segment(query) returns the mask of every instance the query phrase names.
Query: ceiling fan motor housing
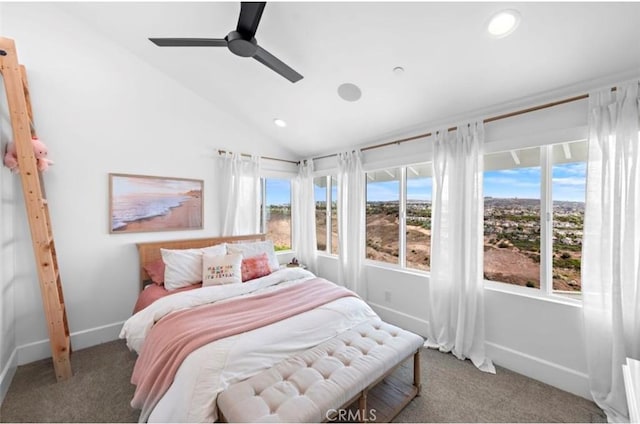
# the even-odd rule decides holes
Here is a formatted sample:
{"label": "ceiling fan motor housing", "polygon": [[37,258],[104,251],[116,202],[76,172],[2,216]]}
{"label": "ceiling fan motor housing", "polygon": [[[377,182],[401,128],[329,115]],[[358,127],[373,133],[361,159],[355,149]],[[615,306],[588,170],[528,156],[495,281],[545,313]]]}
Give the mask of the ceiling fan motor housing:
{"label": "ceiling fan motor housing", "polygon": [[228,45],[229,50],[233,53],[239,56],[244,57],[253,57],[257,50],[257,40],[253,37],[248,39],[244,37],[240,32],[236,31],[232,31],[224,38],[226,38]]}

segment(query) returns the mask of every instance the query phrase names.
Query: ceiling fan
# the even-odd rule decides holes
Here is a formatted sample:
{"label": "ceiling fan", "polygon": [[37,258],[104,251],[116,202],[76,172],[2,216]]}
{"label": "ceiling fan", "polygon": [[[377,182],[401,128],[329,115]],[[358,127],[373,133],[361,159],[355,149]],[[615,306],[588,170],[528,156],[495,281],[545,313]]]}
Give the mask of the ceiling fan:
{"label": "ceiling fan", "polygon": [[266,2],[241,2],[240,13],[236,30],[229,32],[225,38],[220,39],[198,38],[148,38],[155,44],[162,47],[226,47],[233,53],[242,57],[252,57],[290,81],[295,83],[304,77],[257,44],[255,36]]}

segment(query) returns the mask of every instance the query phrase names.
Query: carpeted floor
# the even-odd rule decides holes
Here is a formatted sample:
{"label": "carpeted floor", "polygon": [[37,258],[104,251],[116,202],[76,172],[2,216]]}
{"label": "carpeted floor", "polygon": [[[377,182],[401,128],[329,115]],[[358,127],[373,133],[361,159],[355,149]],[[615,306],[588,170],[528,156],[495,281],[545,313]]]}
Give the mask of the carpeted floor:
{"label": "carpeted floor", "polygon": [[[499,367],[496,376],[478,371],[469,361],[459,361],[451,355],[428,349],[422,349],[423,390],[422,396],[414,399],[396,418],[395,422],[607,422],[603,413],[594,403]],[[50,359],[19,367],[0,410],[0,422],[136,422],[140,413],[129,406],[134,389],[129,380],[136,356],[128,351],[123,341],[114,341],[72,353],[73,377],[66,382],[56,383]],[[396,371],[407,381],[411,381],[413,367],[409,364]]]}

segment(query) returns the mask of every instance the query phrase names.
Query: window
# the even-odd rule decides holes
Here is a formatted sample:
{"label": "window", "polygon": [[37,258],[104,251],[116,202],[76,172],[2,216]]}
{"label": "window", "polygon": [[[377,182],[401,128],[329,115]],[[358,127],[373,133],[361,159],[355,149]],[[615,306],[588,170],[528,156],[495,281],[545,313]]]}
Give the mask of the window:
{"label": "window", "polygon": [[485,279],[535,288],[540,288],[540,204],[541,182],[540,147],[531,149],[515,150],[485,155],[484,194],[484,271]]}
{"label": "window", "polygon": [[554,145],[552,153],[553,161],[552,171],[553,251],[552,270],[553,290],[561,292],[575,292],[581,290],[581,260],[585,199],[587,145],[586,141]]}
{"label": "window", "polygon": [[262,227],[264,232],[266,232],[268,239],[273,240],[274,244],[275,250],[287,250],[291,249],[291,184],[289,180],[285,179],[273,179],[263,178]]}
{"label": "window", "polygon": [[[337,215],[337,182],[335,177],[331,176],[322,176],[314,178],[314,188],[316,207],[316,227],[317,249],[321,251],[325,251],[329,253],[337,254],[338,250]],[[331,245],[326,245],[329,238]]]}
{"label": "window", "polygon": [[413,166],[407,166],[406,172],[406,267],[424,270],[430,270],[431,242],[431,215],[432,171],[430,163]]}
{"label": "window", "polygon": [[331,209],[331,248],[330,252],[337,255],[339,253],[338,242],[338,228],[337,205],[337,201],[338,197],[337,190],[337,178],[332,176],[331,179],[330,201]]}
{"label": "window", "polygon": [[399,260],[400,196],[400,168],[384,169],[384,170],[366,173],[366,258],[387,263],[398,264]]}
{"label": "window", "polygon": [[485,279],[565,294],[581,292],[581,259],[585,198],[587,145],[585,140],[526,149],[516,150],[485,155],[484,192],[484,273]]}
{"label": "window", "polygon": [[323,251],[327,251],[327,224],[328,220],[327,213],[328,206],[327,199],[328,197],[327,182],[328,177],[324,176],[314,178],[314,188],[315,208],[316,228],[317,250]]}
{"label": "window", "polygon": [[373,260],[419,270],[430,270],[431,194],[431,164],[418,164],[404,167],[390,168],[366,173],[366,258]]}

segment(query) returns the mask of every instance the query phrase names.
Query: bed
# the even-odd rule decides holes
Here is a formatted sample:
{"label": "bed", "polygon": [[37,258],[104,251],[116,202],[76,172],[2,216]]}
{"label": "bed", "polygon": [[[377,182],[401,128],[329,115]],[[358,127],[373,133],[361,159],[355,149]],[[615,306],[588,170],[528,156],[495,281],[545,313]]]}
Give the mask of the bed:
{"label": "bed", "polygon": [[[248,379],[295,355],[307,351],[357,327],[369,323],[379,326],[382,321],[364,301],[347,290],[320,278],[300,267],[285,267],[274,269],[272,256],[268,274],[236,284],[206,285],[175,289],[142,306],[124,324],[120,337],[126,339],[128,347],[139,355],[131,381],[138,386],[131,406],[141,409],[140,422],[216,422],[219,417],[217,402],[218,395],[230,386]],[[235,246],[262,245],[268,242],[263,235],[139,243],[141,297],[149,290],[160,291],[156,284],[150,283],[153,273],[149,265],[164,259],[161,249],[178,250],[199,249],[225,245],[228,253],[237,250]],[[198,333],[196,348],[185,352],[177,341]],[[168,366],[168,359],[180,359],[177,365]],[[307,304],[298,304],[298,299],[306,299]],[[418,385],[418,378],[414,375],[414,385]],[[202,338],[213,339],[203,343]],[[414,387],[411,398],[417,394]],[[410,400],[404,399],[402,406]]]}

